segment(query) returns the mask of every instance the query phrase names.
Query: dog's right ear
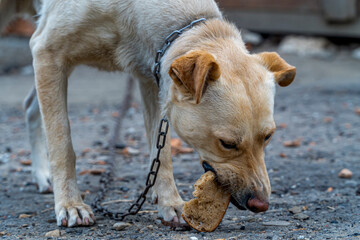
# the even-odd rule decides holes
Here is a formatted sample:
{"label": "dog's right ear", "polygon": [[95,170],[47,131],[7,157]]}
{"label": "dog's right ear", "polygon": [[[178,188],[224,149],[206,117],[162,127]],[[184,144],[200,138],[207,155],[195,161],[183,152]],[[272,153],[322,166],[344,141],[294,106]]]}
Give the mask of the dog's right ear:
{"label": "dog's right ear", "polygon": [[258,54],[265,64],[268,69],[269,70],[274,73],[275,81],[277,83],[282,87],[286,87],[292,83],[295,77],[296,73],[296,68],[293,66],[289,64],[276,53],[274,52],[265,52]]}
{"label": "dog's right ear", "polygon": [[177,59],[172,63],[170,67],[169,74],[178,90],[184,94],[190,94],[194,97],[196,104],[200,103],[201,98],[206,88],[207,81],[213,81],[217,80],[220,76],[220,70],[219,66],[212,55],[208,52],[199,50],[200,51],[192,51],[185,55]]}

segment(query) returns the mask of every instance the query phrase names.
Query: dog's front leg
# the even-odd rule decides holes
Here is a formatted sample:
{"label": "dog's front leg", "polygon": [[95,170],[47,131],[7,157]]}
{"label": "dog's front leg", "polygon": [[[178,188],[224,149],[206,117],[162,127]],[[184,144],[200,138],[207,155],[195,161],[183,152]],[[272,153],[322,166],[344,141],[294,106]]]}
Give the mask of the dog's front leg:
{"label": "dog's front leg", "polygon": [[24,106],[26,113],[26,123],[28,131],[31,149],[32,165],[32,174],[34,182],[37,184],[40,193],[47,193],[52,192],[52,188],[50,184],[50,174],[45,138],[39,106],[37,95],[35,88],[33,88],[30,93],[27,97],[24,102]]}
{"label": "dog's front leg", "polygon": [[75,163],[75,154],[73,148],[71,139],[69,122],[67,114],[67,80],[70,70],[66,63],[51,51],[39,48],[32,47],[33,54],[36,84],[42,117],[45,129],[45,133],[48,145],[50,168],[55,200],[55,210],[58,225],[66,226],[70,227],[78,225],[92,225],[94,222],[94,216],[89,206],[84,203],[81,197],[76,180]]}
{"label": "dog's front leg", "polygon": [[[183,221],[181,217],[182,208],[184,203],[179,194],[174,181],[173,170],[171,158],[170,133],[170,128],[166,138],[165,147],[161,150],[160,159],[161,163],[156,182],[153,188],[152,198],[154,202],[158,204],[159,217],[160,216],[166,221],[178,222]],[[158,132],[160,121],[162,117],[159,103],[158,92],[158,88],[154,82],[154,81],[149,80],[145,82],[140,81],[140,88],[143,100],[144,112],[144,118],[148,141],[150,149],[150,162],[156,157],[157,151],[156,145],[158,136]]]}

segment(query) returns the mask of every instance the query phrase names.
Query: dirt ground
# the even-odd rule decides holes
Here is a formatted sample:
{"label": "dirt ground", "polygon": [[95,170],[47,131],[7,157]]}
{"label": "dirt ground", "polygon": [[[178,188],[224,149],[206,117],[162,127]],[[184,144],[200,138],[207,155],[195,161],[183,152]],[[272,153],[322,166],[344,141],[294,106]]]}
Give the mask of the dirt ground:
{"label": "dirt ground", "polygon": [[[162,225],[155,212],[156,206],[147,201],[143,209],[148,211],[124,220],[132,225],[120,232],[113,229],[114,221],[97,214],[97,225],[90,227],[60,228],[56,226],[52,194],[38,194],[35,186],[31,181],[31,167],[26,165],[30,155],[21,102],[33,83],[33,76],[16,73],[0,76],[0,239],[42,239],[48,231],[60,229],[60,239],[272,239],[360,239],[360,114],[355,111],[360,105],[360,62],[350,58],[348,52],[340,51],[335,56],[326,60],[300,57],[293,55],[284,55],[285,59],[298,68],[298,75],[294,84],[287,88],[277,88],[275,115],[278,129],[266,151],[266,162],[272,186],[272,193],[269,210],[265,213],[255,214],[248,211],[240,211],[231,205],[219,227],[213,233],[200,233],[193,230],[187,231],[180,229],[172,230]],[[100,72],[86,67],[80,67],[73,75],[70,82],[69,107],[73,141],[78,158],[77,163],[78,182],[85,195],[85,202],[90,204],[99,190],[99,176],[88,174],[91,169],[109,169],[108,161],[109,156],[104,147],[110,139],[114,123],[114,113],[122,98],[124,91],[124,78],[121,74]],[[146,141],[140,101],[136,90],[133,107],[127,113],[121,133],[124,143],[134,149],[129,156],[120,150],[116,158],[116,179],[109,189],[104,202],[120,199],[124,202],[106,205],[115,210],[124,211],[132,204],[126,200],[134,200],[143,188],[148,167],[148,149]],[[184,200],[190,200],[194,182],[204,173],[196,153],[178,155],[173,157],[174,173],[178,188]],[[351,179],[338,178],[338,173],[345,167],[354,173]],[[299,141],[299,147],[284,147],[284,141]],[[255,51],[276,50],[275,46],[265,45]],[[20,218],[20,214],[27,214],[24,218]]]}

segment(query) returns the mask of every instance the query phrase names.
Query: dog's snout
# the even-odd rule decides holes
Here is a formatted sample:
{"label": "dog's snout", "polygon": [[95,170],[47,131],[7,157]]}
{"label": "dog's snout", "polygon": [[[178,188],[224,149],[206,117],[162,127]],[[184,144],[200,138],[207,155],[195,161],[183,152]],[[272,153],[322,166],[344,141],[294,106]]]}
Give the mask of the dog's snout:
{"label": "dog's snout", "polygon": [[269,205],[268,201],[265,201],[257,197],[252,196],[252,197],[249,198],[247,202],[247,208],[251,211],[256,213],[263,212],[267,211],[269,206]]}

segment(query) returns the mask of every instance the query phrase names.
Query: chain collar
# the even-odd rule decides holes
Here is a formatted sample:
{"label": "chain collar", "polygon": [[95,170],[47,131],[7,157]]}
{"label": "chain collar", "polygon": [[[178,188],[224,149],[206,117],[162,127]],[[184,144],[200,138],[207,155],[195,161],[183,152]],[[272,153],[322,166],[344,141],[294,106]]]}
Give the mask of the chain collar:
{"label": "chain collar", "polygon": [[192,28],[195,25],[201,22],[207,21],[206,20],[206,18],[200,18],[200,19],[193,21],[188,25],[178,30],[176,30],[169,35],[168,36],[165,40],[165,42],[163,46],[160,50],[157,51],[155,59],[155,63],[153,73],[156,80],[157,85],[159,86],[160,82],[161,74],[160,76],[161,63],[161,59],[170,46],[173,41],[174,41],[185,31]]}

